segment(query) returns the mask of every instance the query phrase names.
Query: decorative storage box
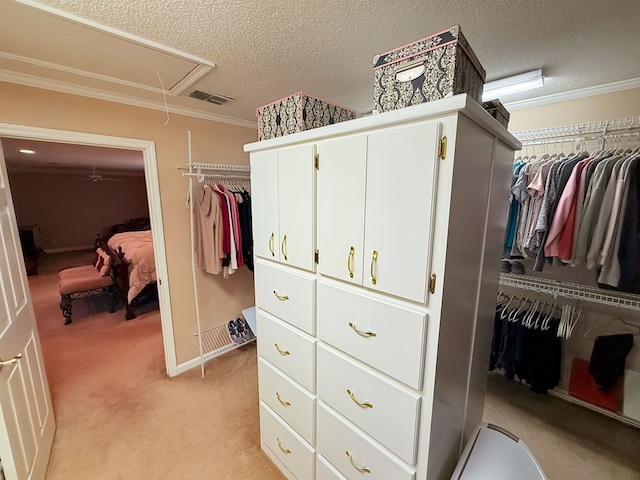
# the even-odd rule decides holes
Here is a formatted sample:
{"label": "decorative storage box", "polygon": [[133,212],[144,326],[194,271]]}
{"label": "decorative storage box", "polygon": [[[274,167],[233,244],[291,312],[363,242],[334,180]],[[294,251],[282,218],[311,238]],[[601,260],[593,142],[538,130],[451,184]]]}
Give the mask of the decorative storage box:
{"label": "decorative storage box", "polygon": [[480,104],[486,73],[461,32],[460,27],[456,25],[449,29],[375,57],[373,61],[374,71],[374,95],[373,111],[379,113],[444,98],[455,94],[467,93]]}
{"label": "decorative storage box", "polygon": [[258,140],[265,140],[344,121],[353,119],[357,116],[354,111],[331,104],[308,95],[303,92],[298,92],[289,96],[258,108],[256,114],[258,121]]}
{"label": "decorative storage box", "polygon": [[503,106],[499,100],[493,100],[486,102],[482,103],[483,108],[495,118],[502,125],[506,128],[508,128],[508,123],[510,118],[510,114],[508,110]]}

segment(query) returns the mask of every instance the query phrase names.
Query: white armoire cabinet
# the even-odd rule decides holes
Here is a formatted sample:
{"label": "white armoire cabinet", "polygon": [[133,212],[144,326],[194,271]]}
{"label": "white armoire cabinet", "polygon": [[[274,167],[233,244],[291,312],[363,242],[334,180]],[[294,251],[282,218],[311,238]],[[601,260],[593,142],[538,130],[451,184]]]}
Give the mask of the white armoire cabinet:
{"label": "white armoire cabinet", "polygon": [[516,139],[469,97],[462,95],[244,146],[251,156],[254,234],[261,442],[264,451],[289,479],[308,480],[362,479],[391,480],[434,480],[450,478],[465,442],[481,419],[497,288],[513,153],[519,146]]}

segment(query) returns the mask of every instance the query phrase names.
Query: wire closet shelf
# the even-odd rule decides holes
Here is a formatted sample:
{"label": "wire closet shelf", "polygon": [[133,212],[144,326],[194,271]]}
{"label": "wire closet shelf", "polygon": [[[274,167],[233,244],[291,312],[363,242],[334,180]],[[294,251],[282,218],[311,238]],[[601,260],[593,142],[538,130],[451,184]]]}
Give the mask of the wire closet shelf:
{"label": "wire closet shelf", "polygon": [[188,131],[188,162],[185,167],[176,167],[182,171],[182,176],[189,178],[189,198],[188,205],[190,212],[191,263],[197,330],[193,335],[199,351],[201,372],[201,377],[205,376],[204,362],[240,347],[256,340],[255,334],[239,343],[233,339],[228,327],[228,321],[206,329],[202,329],[199,303],[195,256],[194,207],[193,194],[194,180],[202,181],[206,178],[215,178],[220,180],[247,184],[250,180],[250,166],[241,165],[192,162],[191,137],[192,132]]}
{"label": "wire closet shelf", "polygon": [[512,287],[551,295],[558,297],[580,300],[616,307],[634,310],[640,310],[640,295],[627,294],[620,292],[606,291],[597,288],[571,283],[545,279],[525,275],[500,273],[500,286]]}

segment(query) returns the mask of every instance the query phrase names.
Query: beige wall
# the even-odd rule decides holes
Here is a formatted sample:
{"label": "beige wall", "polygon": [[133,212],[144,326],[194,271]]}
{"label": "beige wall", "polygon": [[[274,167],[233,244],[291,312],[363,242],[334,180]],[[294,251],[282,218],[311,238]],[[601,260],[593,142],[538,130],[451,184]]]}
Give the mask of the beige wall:
{"label": "beige wall", "polygon": [[78,174],[21,172],[9,170],[9,179],[18,225],[37,225],[34,231],[36,245],[47,251],[92,246],[97,234],[106,235],[111,225],[125,222],[130,218],[149,217],[145,181],[143,176],[128,176],[108,175],[113,181],[93,182]]}
{"label": "beige wall", "polygon": [[512,110],[508,129],[513,132],[522,130],[565,125],[595,121],[602,121],[620,118],[636,117],[640,116],[640,88],[587,97],[580,99],[556,103],[542,106]]}
{"label": "beige wall", "polygon": [[[191,277],[189,212],[185,207],[188,181],[175,169],[188,161],[187,131],[192,131],[192,153],[194,161],[217,163],[248,165],[249,157],[242,150],[242,145],[256,140],[256,130],[172,114],[168,124],[164,125],[166,116],[164,112],[141,108],[0,82],[0,122],[5,123],[107,135],[155,141],[168,274],[178,365],[198,356],[198,351],[192,335],[196,331],[195,306]],[[245,268],[225,280],[221,276],[199,275],[199,297],[204,308],[201,312],[203,328],[220,324],[238,315],[241,309],[253,305],[253,276]]]}

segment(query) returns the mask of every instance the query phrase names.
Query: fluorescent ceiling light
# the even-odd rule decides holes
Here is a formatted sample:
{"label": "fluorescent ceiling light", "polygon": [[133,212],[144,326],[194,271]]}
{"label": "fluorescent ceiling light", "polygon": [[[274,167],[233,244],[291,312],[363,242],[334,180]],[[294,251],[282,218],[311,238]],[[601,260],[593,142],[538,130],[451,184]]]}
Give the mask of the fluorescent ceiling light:
{"label": "fluorescent ceiling light", "polygon": [[27,154],[34,154],[37,153],[33,150],[29,149],[22,149],[21,148],[20,153]]}
{"label": "fluorescent ceiling light", "polygon": [[501,96],[534,89],[544,85],[544,81],[541,68],[533,71],[528,72],[486,83],[484,86],[482,100],[484,101],[497,99]]}

